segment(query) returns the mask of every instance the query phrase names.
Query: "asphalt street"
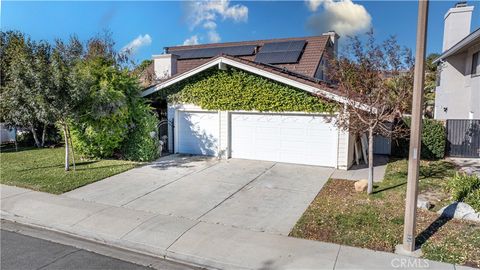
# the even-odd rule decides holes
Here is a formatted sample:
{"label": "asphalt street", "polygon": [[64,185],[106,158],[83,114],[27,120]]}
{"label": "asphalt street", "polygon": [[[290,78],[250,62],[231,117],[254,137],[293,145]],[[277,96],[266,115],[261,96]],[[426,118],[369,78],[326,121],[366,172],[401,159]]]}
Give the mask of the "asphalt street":
{"label": "asphalt street", "polygon": [[0,233],[1,242],[0,249],[1,258],[0,269],[5,270],[70,270],[142,270],[165,269],[193,269],[193,268],[177,264],[173,264],[159,259],[156,267],[152,268],[125,261],[115,258],[102,255],[82,249],[45,240],[2,229]]}

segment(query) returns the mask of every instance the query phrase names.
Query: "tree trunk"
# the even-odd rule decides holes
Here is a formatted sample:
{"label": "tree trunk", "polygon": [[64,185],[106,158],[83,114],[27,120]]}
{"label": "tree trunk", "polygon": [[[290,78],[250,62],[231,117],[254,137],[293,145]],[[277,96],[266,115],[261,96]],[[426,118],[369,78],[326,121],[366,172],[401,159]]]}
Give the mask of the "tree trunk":
{"label": "tree trunk", "polygon": [[70,134],[70,130],[68,126],[67,127],[68,136],[71,148],[72,154],[72,160],[74,172],[76,170],[75,157],[74,151],[74,147],[72,141],[71,135]]}
{"label": "tree trunk", "polygon": [[370,128],[369,131],[368,138],[369,136],[368,151],[368,183],[367,194],[371,194],[373,191],[373,185],[374,169],[373,158],[374,160],[373,147],[373,139],[374,135],[373,132],[373,128]]}
{"label": "tree trunk", "polygon": [[41,144],[39,140],[35,129],[33,125],[30,125],[30,127],[35,143],[37,148],[40,148],[41,146]]}
{"label": "tree trunk", "polygon": [[45,143],[45,140],[47,128],[47,124],[44,124],[42,134],[41,143],[41,147],[44,147]]}
{"label": "tree trunk", "polygon": [[63,124],[63,129],[65,141],[65,171],[69,171],[69,144],[67,128],[65,124]]}

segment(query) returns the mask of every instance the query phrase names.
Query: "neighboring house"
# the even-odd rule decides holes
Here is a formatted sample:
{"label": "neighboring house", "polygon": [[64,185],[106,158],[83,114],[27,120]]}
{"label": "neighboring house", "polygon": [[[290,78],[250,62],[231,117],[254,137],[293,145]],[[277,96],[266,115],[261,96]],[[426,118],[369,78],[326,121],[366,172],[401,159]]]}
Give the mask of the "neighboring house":
{"label": "neighboring house", "polygon": [[441,56],[433,62],[438,63],[440,72],[438,78],[435,96],[435,111],[434,115],[435,119],[443,120],[452,119],[480,119],[480,28],[470,33],[473,6],[467,6],[464,1],[449,9],[445,16],[444,23],[443,51]]}
{"label": "neighboring house", "polygon": [[16,129],[14,128],[7,127],[7,125],[3,123],[0,123],[0,142],[1,144],[8,143],[12,143],[16,142]]}
{"label": "neighboring house", "polygon": [[437,86],[435,94],[435,107],[434,118],[446,121],[447,137],[446,155],[454,157],[480,157],[480,28],[470,32],[472,15],[474,7],[463,2],[458,3],[445,14],[444,25],[443,51],[440,57],[433,62],[439,65],[439,73],[437,79]]}
{"label": "neighboring house", "polygon": [[[339,129],[334,125],[336,115],[332,113],[310,113],[303,111],[265,112],[246,110],[222,111],[208,111],[194,104],[168,104],[169,136],[168,147],[172,152],[218,156],[224,158],[239,158],[325,166],[347,169],[353,164],[354,140],[352,135]],[[345,99],[328,82],[327,71],[329,59],[336,55],[338,36],[334,31],[320,36],[213,44],[167,47],[164,54],[154,56],[154,70],[160,81],[143,91],[143,96],[153,97],[160,94],[163,90],[180,83],[184,83],[198,75],[213,69],[219,70],[236,69],[295,89],[319,97],[332,103],[344,103]],[[161,104],[156,97],[154,104]]]}

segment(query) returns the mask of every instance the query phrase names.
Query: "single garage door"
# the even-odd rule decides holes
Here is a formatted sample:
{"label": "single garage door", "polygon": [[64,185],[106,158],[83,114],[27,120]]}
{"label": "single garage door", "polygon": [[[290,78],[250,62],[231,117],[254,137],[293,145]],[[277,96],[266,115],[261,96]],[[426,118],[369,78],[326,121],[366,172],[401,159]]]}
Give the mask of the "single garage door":
{"label": "single garage door", "polygon": [[325,117],[317,115],[261,114],[251,114],[237,113],[231,115],[231,144],[232,148],[231,157],[236,158],[253,159],[292,163],[335,167],[337,163],[337,150],[338,132],[332,123],[327,123]]}
{"label": "single garage door", "polygon": [[218,152],[219,132],[219,120],[217,112],[193,112],[179,111],[177,125],[176,124],[178,138],[177,143],[176,152],[181,153],[216,156]]}

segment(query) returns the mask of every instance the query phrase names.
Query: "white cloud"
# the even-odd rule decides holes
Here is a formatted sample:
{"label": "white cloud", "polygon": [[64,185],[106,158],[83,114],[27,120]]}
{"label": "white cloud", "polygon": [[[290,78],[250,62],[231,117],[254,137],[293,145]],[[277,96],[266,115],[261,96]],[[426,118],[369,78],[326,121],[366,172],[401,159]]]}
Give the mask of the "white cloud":
{"label": "white cloud", "polygon": [[149,34],[142,35],[140,35],[136,38],[130,42],[121,49],[121,51],[126,52],[131,54],[135,54],[137,50],[141,47],[147,46],[151,44],[152,40],[152,39]]}
{"label": "white cloud", "polygon": [[213,43],[217,43],[221,41],[221,38],[219,34],[214,30],[209,30],[207,34],[210,42]]}
{"label": "white cloud", "polygon": [[209,21],[214,22],[220,16],[224,21],[229,19],[235,22],[243,22],[247,21],[248,17],[248,9],[246,6],[238,4],[234,5],[230,5],[230,0],[213,0],[209,1],[197,1],[187,2],[187,18],[191,26],[191,30],[203,23]]}
{"label": "white cloud", "polygon": [[187,12],[186,17],[191,31],[199,27],[208,32],[206,34],[210,42],[219,42],[221,38],[217,30],[217,25],[219,18],[223,21],[228,20],[235,22],[246,22],[248,19],[248,9],[246,6],[239,4],[231,5],[230,0],[209,0],[205,1],[196,1],[186,2],[185,6]]}
{"label": "white cloud", "polygon": [[354,3],[350,0],[332,1],[334,0],[325,0],[318,3],[323,7],[323,11],[312,15],[308,20],[307,25],[308,28],[317,34],[320,34],[332,30],[336,31],[341,36],[358,34],[357,33],[368,30],[371,26],[371,16],[365,8],[364,6]]}
{"label": "white cloud", "polygon": [[203,24],[203,28],[207,29],[208,30],[212,30],[216,29],[217,25],[214,21],[208,21]]}
{"label": "white cloud", "polygon": [[183,45],[195,45],[199,44],[199,39],[197,35],[195,35],[191,36],[192,37],[186,39],[183,43]]}
{"label": "white cloud", "polygon": [[305,1],[310,11],[315,12],[321,4],[322,4],[323,0],[307,0]]}

